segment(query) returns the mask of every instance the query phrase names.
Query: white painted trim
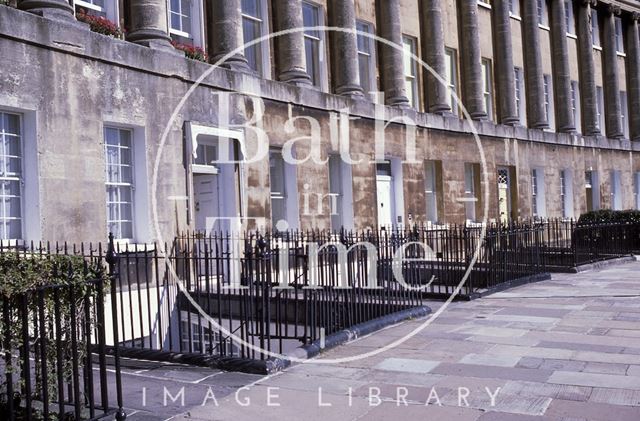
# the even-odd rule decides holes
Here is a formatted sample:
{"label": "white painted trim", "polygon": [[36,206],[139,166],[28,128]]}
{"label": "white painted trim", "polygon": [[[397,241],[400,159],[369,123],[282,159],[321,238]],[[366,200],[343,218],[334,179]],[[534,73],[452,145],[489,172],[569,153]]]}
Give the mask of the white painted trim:
{"label": "white painted trim", "polygon": [[191,5],[191,23],[192,33],[187,33],[183,31],[174,29],[171,26],[171,0],[167,0],[167,26],[169,29],[169,34],[185,38],[192,39],[194,46],[206,49],[204,19],[204,3],[200,0],[192,0]]}
{"label": "white painted trim", "polygon": [[133,125],[129,123],[123,123],[116,120],[103,121],[103,138],[106,128],[122,129],[131,131],[132,138],[133,178],[133,239],[118,239],[127,243],[146,243],[151,241],[151,213],[149,195],[149,173],[147,159],[145,126],[139,125]]}
{"label": "white painted trim", "polygon": [[[244,133],[245,132],[241,131],[221,128],[213,126],[208,126],[186,120],[184,125],[185,141],[185,163],[187,174],[187,198],[188,202],[187,207],[188,212],[187,219],[187,224],[190,225],[195,221],[195,204],[193,186],[194,179],[193,178],[194,174],[219,174],[218,168],[211,166],[205,166],[193,164],[193,156],[198,144],[197,140],[199,136],[207,136],[227,138],[237,141],[240,147],[240,157],[236,157],[239,167],[240,187],[239,196],[239,209],[235,210],[239,218],[247,215],[248,200],[245,200],[246,192],[246,170],[243,160],[247,156]],[[230,208],[220,209],[225,213],[230,213]],[[241,226],[234,226],[231,230],[239,230]]]}
{"label": "white painted trim", "polygon": [[105,13],[107,18],[120,26],[120,21],[119,0],[105,0],[105,7],[101,8],[83,0],[74,0],[74,15],[75,13],[75,6],[76,6],[96,11]]}
{"label": "white painted trim", "polygon": [[14,240],[35,241],[40,241],[42,237],[42,230],[40,210],[40,195],[39,191],[40,173],[38,154],[37,121],[37,112],[34,110],[30,110],[22,108],[5,106],[0,106],[0,111],[10,113],[19,114],[20,116],[22,166],[21,183],[20,189],[22,210],[21,217],[22,220],[21,233],[22,238]]}

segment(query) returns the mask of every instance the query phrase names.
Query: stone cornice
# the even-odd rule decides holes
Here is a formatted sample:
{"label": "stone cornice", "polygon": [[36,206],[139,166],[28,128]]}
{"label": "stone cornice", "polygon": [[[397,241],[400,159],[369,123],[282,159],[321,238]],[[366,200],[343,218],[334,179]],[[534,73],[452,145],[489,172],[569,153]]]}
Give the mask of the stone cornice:
{"label": "stone cornice", "polygon": [[[51,51],[151,75],[155,77],[180,80],[190,87],[211,65],[184,58],[172,52],[157,50],[91,32],[86,28],[69,23],[51,20],[5,6],[0,6],[0,40],[7,40]],[[292,86],[278,81],[262,79],[254,75],[218,68],[205,77],[201,84],[205,88],[258,94],[267,101],[296,105],[332,113],[347,109],[350,115],[366,119],[376,119],[376,105],[366,100],[354,99],[320,91],[313,88]],[[583,136],[565,133],[557,133],[517,126],[506,126],[487,121],[474,121],[473,125],[480,136],[552,144],[560,146],[632,151],[640,151],[640,142],[607,138],[603,136]],[[415,121],[418,128],[469,135],[473,133],[471,123],[458,117],[418,112],[412,109],[384,106],[385,116],[388,120],[408,117]]]}
{"label": "stone cornice", "polygon": [[618,15],[621,11],[624,12],[629,12],[640,11],[640,1],[634,0],[598,0],[598,3],[603,4],[608,6],[612,6],[618,10]]}

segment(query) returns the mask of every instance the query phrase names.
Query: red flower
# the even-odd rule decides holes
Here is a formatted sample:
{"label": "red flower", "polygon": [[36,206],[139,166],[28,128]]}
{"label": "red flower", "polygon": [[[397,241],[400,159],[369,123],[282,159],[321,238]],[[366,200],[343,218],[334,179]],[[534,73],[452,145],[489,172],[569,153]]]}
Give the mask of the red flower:
{"label": "red flower", "polygon": [[115,23],[106,18],[100,16],[96,16],[88,14],[84,9],[80,8],[76,14],[76,18],[80,21],[89,24],[91,30],[98,33],[119,38],[124,34],[123,30]]}
{"label": "red flower", "polygon": [[191,45],[180,43],[176,41],[172,41],[172,45],[178,50],[183,51],[186,57],[188,58],[205,62],[208,60],[208,56],[206,52],[202,48]]}

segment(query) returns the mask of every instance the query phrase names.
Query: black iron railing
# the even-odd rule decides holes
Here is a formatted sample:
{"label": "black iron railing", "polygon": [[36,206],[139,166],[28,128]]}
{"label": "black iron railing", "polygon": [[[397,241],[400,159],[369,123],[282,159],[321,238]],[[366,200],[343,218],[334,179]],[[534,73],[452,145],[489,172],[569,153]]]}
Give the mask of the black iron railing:
{"label": "black iron railing", "polygon": [[[50,405],[80,407],[84,419],[122,406],[119,355],[156,359],[167,355],[201,355],[221,361],[263,361],[273,353],[285,353],[352,326],[401,311],[421,306],[424,297],[448,297],[456,291],[460,297],[470,297],[516,283],[544,277],[551,268],[566,267],[626,255],[640,248],[640,230],[637,225],[623,224],[578,225],[570,221],[531,221],[508,225],[420,227],[359,232],[291,232],[272,234],[183,233],[170,243],[139,246],[111,242],[106,254],[102,245],[33,244],[21,246],[20,253],[44,258],[55,255],[78,255],[85,261],[108,268],[108,287],[101,280],[85,279],[93,286],[73,293],[83,299],[65,312],[78,315],[64,323],[75,323],[76,339],[98,359],[73,358],[78,367],[64,371],[63,387],[56,387],[56,397],[41,387],[57,378],[56,361],[46,359],[60,331],[56,326],[56,307],[45,307],[44,317],[40,313],[39,294],[69,294],[69,285],[30,290],[2,301],[2,317],[22,318],[21,299],[30,303],[24,335],[29,346],[19,346],[6,355],[3,377],[7,379],[4,396],[12,396],[19,384],[20,407],[29,407],[28,400],[50,401]],[[93,378],[85,373],[103,372],[107,354],[116,371],[116,390],[105,389],[103,375]],[[71,333],[61,339],[66,344],[74,341]],[[5,409],[14,404],[5,399]]]}
{"label": "black iron railing", "polygon": [[640,223],[578,223],[572,220],[550,220],[537,223],[543,230],[543,252],[547,266],[551,271],[572,269],[582,265],[608,260],[631,255],[640,252]]}
{"label": "black iron railing", "polygon": [[[80,270],[71,264],[72,260],[58,260],[50,266],[26,264],[30,262],[43,262],[56,253],[64,257],[67,250],[40,244],[41,248],[2,250],[4,277],[0,292],[0,338],[2,346],[0,401],[0,418],[8,420],[43,420],[58,419],[93,420],[109,416],[124,420],[118,358],[108,357],[106,348],[109,340],[117,342],[117,333],[111,328],[115,319],[108,318],[105,308],[112,283],[107,269],[89,272],[89,260],[78,259]],[[36,274],[36,283],[25,289],[20,288],[20,282],[34,281],[23,273],[30,267],[48,267],[52,272]],[[100,262],[104,256],[96,252],[95,259]],[[111,383],[115,377],[117,385],[115,389]],[[49,276],[59,282],[53,285]]]}

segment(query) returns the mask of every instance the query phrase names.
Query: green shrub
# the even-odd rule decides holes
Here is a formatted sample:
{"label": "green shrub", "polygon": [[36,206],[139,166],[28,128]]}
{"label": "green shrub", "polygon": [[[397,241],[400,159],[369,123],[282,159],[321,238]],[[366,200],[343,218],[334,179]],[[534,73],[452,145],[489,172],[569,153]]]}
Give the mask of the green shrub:
{"label": "green shrub", "polygon": [[[33,325],[35,318],[39,320],[41,297],[44,303],[44,311],[45,325],[53,330],[56,303],[59,309],[60,321],[61,349],[63,357],[62,371],[65,378],[72,374],[72,360],[71,321],[75,320],[78,327],[84,322],[85,307],[85,296],[95,297],[96,284],[87,281],[102,279],[104,283],[104,294],[108,293],[108,279],[107,268],[99,262],[89,262],[78,256],[50,255],[17,251],[0,252],[0,322],[0,336],[4,347],[8,346],[17,358],[17,350],[23,348],[23,321],[25,296],[30,335],[34,333]],[[38,375],[34,391],[47,387],[49,399],[53,400],[57,398],[57,348],[51,342],[46,350],[48,382],[42,385],[42,375]],[[77,357],[81,365],[86,357],[86,343],[82,335],[78,335],[76,347]],[[6,376],[0,377],[0,414],[8,398],[7,393]],[[19,370],[18,359],[14,359],[12,364],[3,367],[3,371],[18,373],[22,387],[24,381]],[[74,297],[75,313],[71,312],[71,291]],[[39,356],[37,354],[34,369],[40,371]],[[10,310],[8,320],[4,320],[7,303]],[[90,312],[90,324],[94,327],[93,312]],[[29,342],[34,341],[30,346],[40,340],[32,337]],[[65,288],[51,288],[63,284]],[[41,418],[39,413],[34,415],[36,419]],[[18,401],[25,398],[18,395]]]}
{"label": "green shrub", "polygon": [[640,223],[640,210],[628,210],[614,211],[616,210],[602,209],[604,210],[593,211],[582,214],[578,220],[578,224],[608,223]]}

